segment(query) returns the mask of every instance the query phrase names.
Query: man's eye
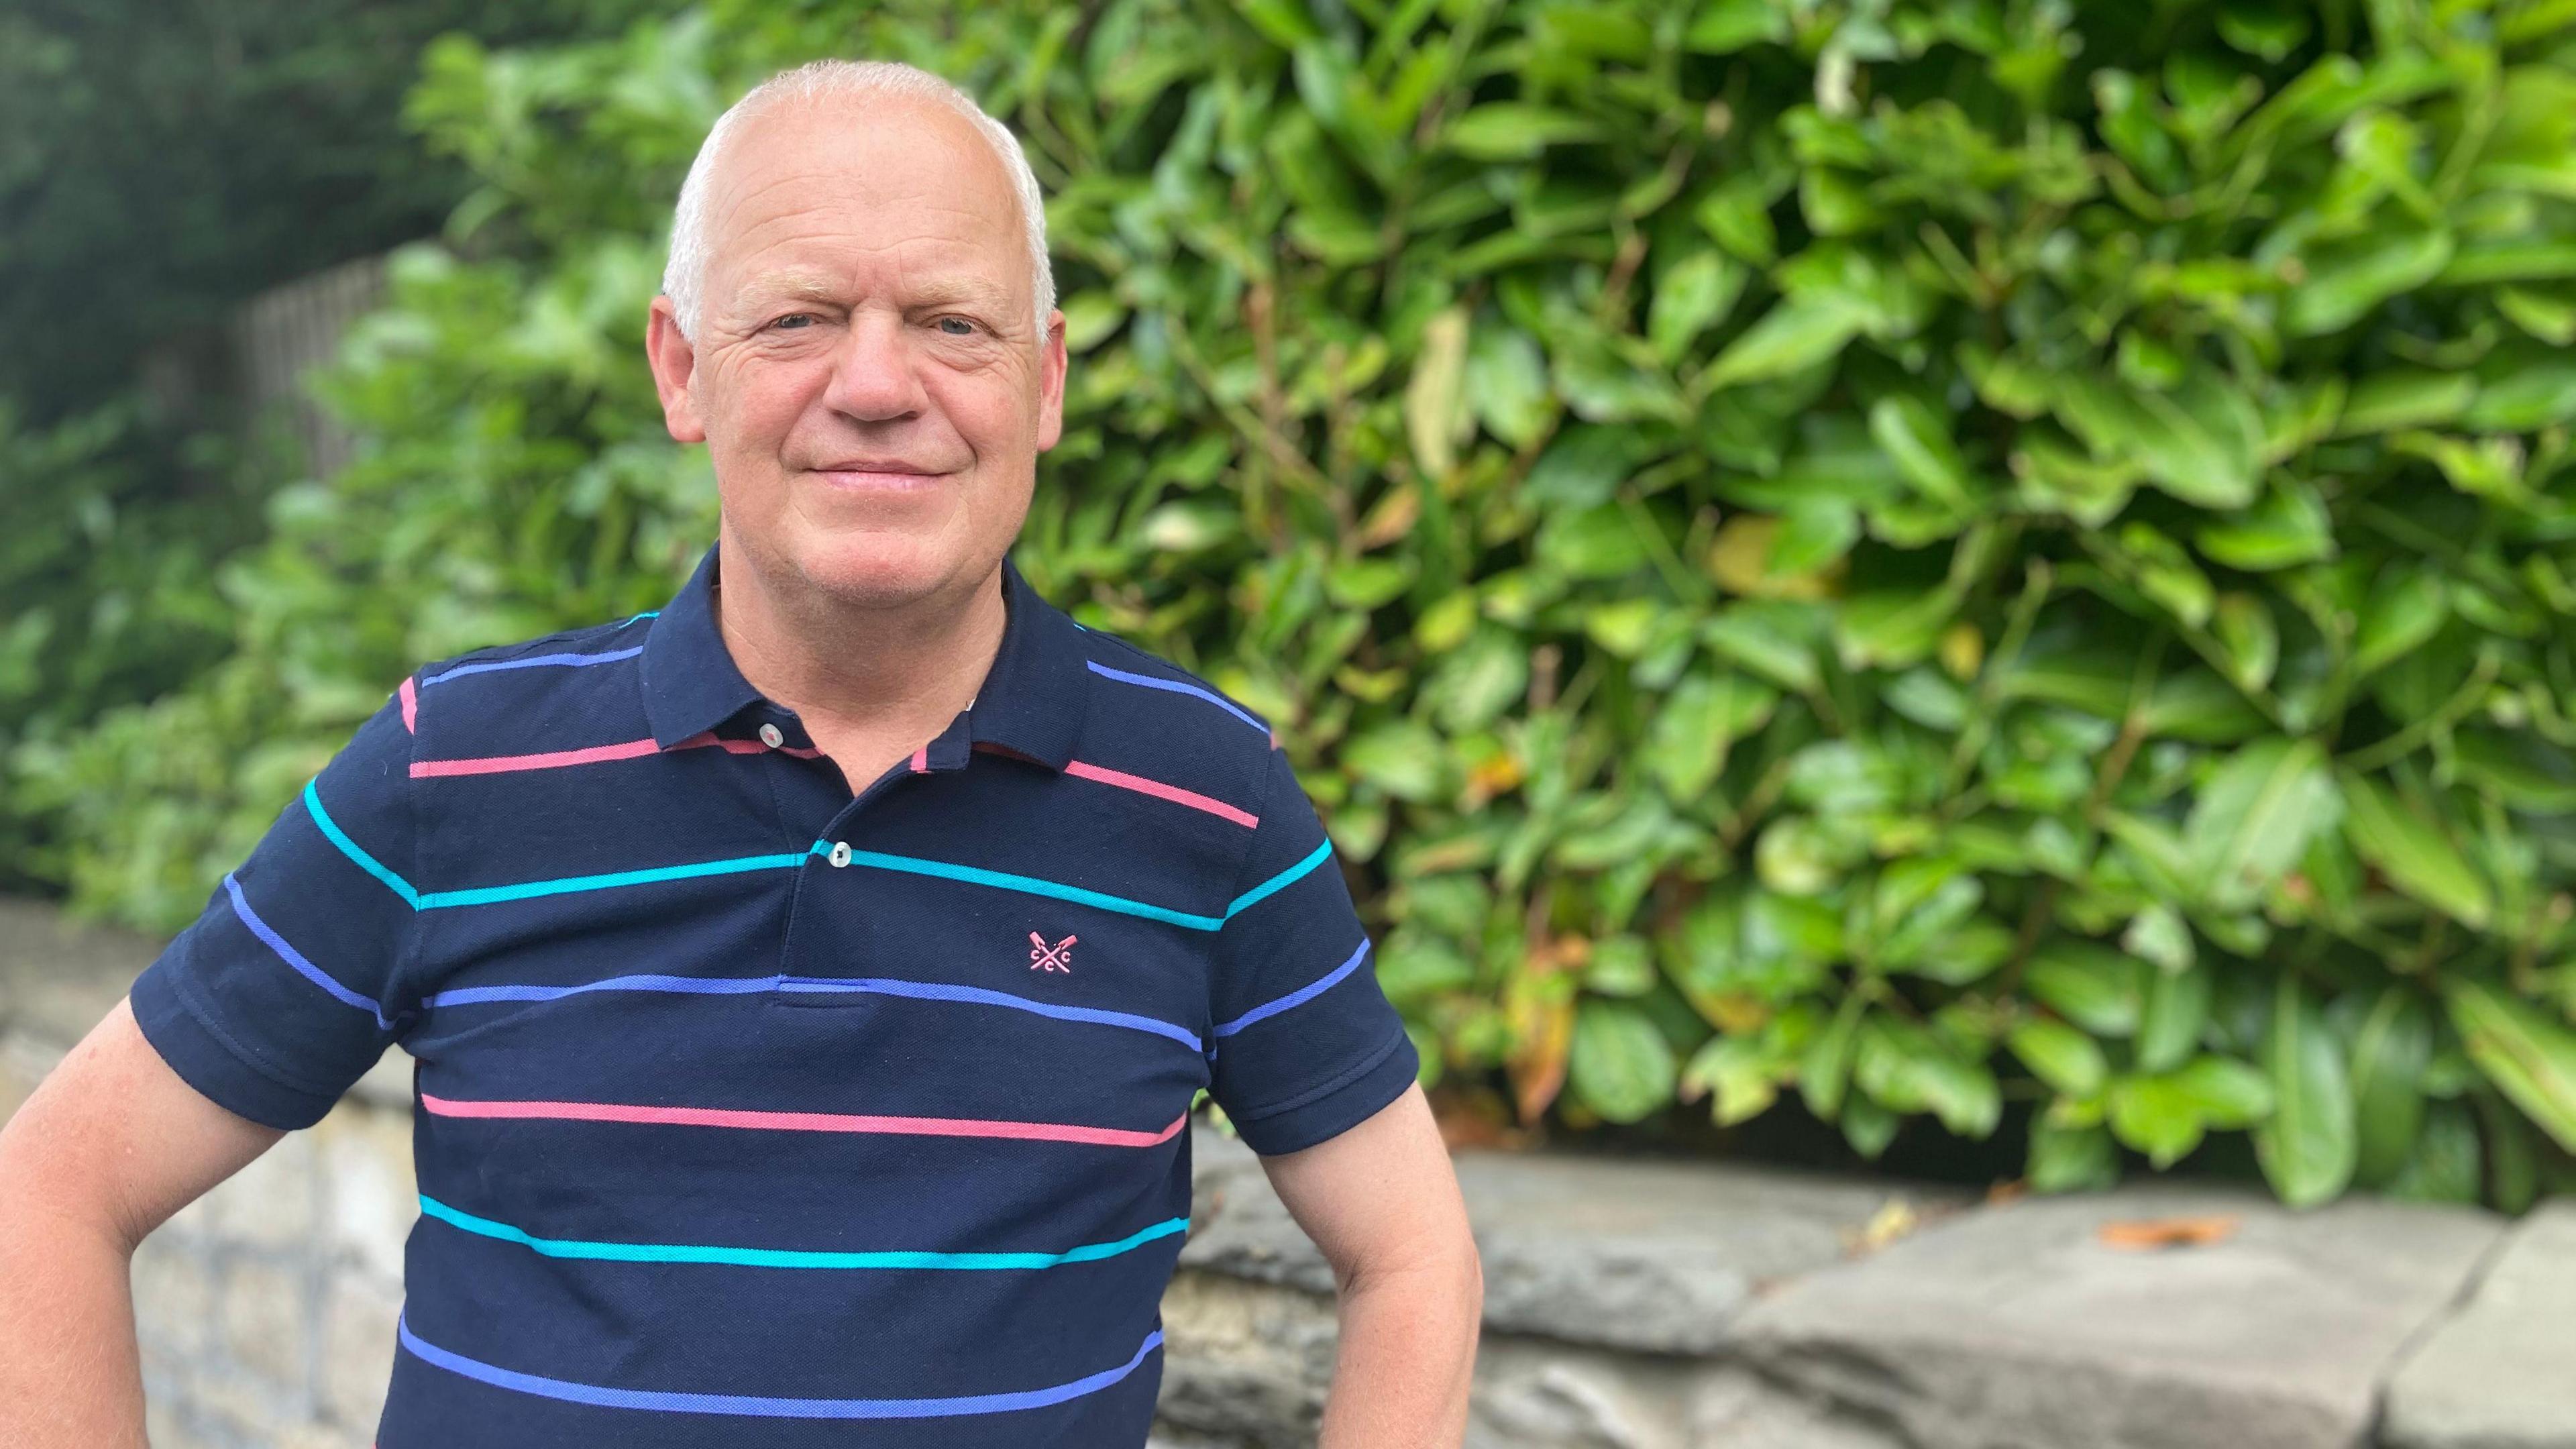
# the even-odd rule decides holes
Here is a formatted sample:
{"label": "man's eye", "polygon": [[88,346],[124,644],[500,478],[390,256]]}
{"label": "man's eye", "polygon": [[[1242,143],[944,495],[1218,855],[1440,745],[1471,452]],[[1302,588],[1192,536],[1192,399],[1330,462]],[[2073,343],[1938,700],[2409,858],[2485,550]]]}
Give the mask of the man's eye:
{"label": "man's eye", "polygon": [[[975,329],[975,324],[964,318],[952,315],[940,318],[938,325],[951,336],[970,336]],[[953,329],[949,324],[957,324]]]}
{"label": "man's eye", "polygon": [[774,320],[769,326],[774,330],[798,330],[814,321],[812,314],[791,314]]}

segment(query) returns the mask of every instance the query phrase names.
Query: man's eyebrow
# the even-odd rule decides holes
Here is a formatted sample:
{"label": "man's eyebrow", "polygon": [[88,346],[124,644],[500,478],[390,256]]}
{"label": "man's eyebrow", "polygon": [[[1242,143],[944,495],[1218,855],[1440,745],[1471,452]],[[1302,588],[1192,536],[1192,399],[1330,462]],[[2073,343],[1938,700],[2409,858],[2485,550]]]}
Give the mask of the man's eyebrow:
{"label": "man's eyebrow", "polygon": [[[736,298],[739,309],[750,310],[781,301],[833,302],[842,300],[842,284],[823,271],[790,268],[755,277],[741,288]],[[1000,308],[1009,304],[1007,289],[986,279],[970,276],[924,278],[910,288],[909,304],[916,307],[966,304]]]}

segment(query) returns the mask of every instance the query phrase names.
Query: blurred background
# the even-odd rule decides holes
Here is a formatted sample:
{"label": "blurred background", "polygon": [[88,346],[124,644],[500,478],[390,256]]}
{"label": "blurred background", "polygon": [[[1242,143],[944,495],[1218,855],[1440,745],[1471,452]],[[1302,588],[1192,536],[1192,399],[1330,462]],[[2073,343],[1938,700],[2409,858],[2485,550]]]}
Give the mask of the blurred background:
{"label": "blurred background", "polygon": [[1050,598],[1214,680],[1273,719],[1336,839],[1453,1142],[1593,1161],[1780,1163],[2007,1197],[2171,1176],[2302,1210],[2357,1194],[2518,1214],[2576,1178],[2576,2],[2553,0],[1118,0],[932,5],[913,0],[6,1],[0,19],[0,886],[46,916],[167,934],[415,662],[659,605],[715,531],[705,453],[666,441],[639,346],[678,178],[722,105],[772,70],[823,54],[907,59],[961,82],[1019,134],[1044,185],[1073,373],[1018,558]]}

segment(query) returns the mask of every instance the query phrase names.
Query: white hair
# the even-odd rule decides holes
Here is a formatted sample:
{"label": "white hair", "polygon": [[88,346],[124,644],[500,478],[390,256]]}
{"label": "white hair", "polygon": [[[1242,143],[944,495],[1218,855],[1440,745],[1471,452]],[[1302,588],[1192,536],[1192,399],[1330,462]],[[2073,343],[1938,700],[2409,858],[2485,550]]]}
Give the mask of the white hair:
{"label": "white hair", "polygon": [[956,86],[925,70],[900,62],[825,59],[778,73],[746,93],[715,121],[698,152],[681,188],[674,214],[661,292],[671,300],[682,336],[695,338],[702,313],[704,284],[711,258],[707,212],[712,173],[743,122],[778,105],[891,96],[922,99],[945,105],[973,123],[995,151],[1017,196],[1033,282],[1035,336],[1043,344],[1055,295],[1040,188],[1015,135]]}

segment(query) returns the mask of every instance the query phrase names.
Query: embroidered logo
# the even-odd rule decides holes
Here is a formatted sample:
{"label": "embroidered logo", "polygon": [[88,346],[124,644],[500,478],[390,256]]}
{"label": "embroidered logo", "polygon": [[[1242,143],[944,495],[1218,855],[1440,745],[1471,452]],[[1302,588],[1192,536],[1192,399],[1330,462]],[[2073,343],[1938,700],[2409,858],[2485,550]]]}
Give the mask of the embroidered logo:
{"label": "embroidered logo", "polygon": [[1050,970],[1070,974],[1070,950],[1077,940],[1076,936],[1070,934],[1052,946],[1035,930],[1028,933],[1032,942],[1031,958],[1033,970]]}

